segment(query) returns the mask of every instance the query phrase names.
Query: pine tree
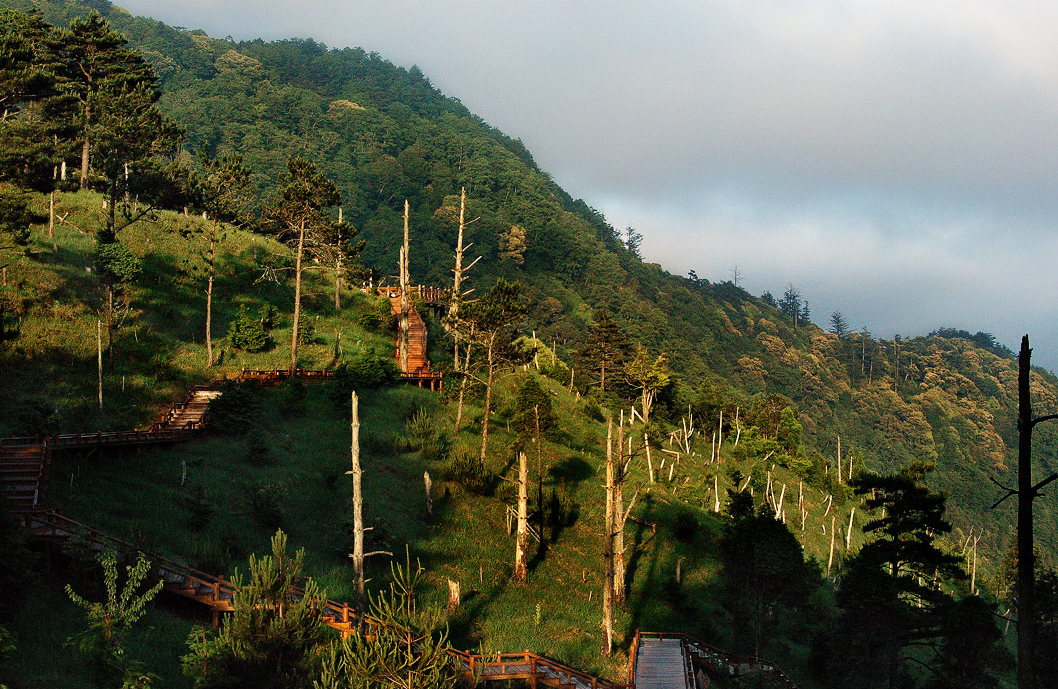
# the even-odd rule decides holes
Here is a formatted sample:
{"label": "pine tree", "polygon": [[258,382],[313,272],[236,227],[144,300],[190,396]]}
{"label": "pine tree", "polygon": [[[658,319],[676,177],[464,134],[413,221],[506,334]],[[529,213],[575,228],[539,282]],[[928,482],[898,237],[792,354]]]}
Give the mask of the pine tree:
{"label": "pine tree", "polygon": [[596,376],[601,392],[622,392],[628,385],[624,368],[630,357],[631,348],[620,327],[605,309],[597,309],[594,314],[595,326],[589,333],[586,344],[579,354],[583,363],[582,368]]}
{"label": "pine tree", "polygon": [[294,310],[291,346],[291,370],[297,369],[298,330],[300,325],[303,263],[306,249],[319,245],[318,238],[320,233],[329,231],[333,224],[326,210],[341,201],[336,185],[316,170],[316,166],[303,158],[291,157],[287,164],[287,173],[280,181],[280,188],[264,209],[263,223],[282,239],[296,245]]}
{"label": "pine tree", "polygon": [[269,689],[307,686],[319,676],[321,655],[327,645],[329,635],[321,617],[327,598],[311,578],[303,580],[304,549],[299,549],[292,558],[286,553],[287,537],[280,529],[271,540],[272,553],[263,557],[250,556],[248,577],[244,581],[238,570],[233,578],[232,614],[224,617],[218,633],[196,627],[188,637],[189,652],[183,657],[184,673],[193,679],[198,689],[241,686]]}

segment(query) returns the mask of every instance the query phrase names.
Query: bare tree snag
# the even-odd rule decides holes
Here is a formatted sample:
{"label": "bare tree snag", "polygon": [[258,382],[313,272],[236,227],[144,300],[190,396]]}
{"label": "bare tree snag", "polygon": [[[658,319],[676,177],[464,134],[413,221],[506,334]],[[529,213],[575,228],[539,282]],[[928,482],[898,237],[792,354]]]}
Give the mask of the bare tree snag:
{"label": "bare tree snag", "polygon": [[409,220],[410,208],[409,203],[406,199],[404,206],[403,223],[403,242],[399,257],[400,305],[399,328],[399,359],[402,372],[408,372],[410,320],[409,316],[410,306],[408,290],[409,286]]}
{"label": "bare tree snag", "polygon": [[833,563],[834,550],[836,531],[835,525],[836,523],[836,515],[832,515],[832,520],[830,536],[831,534],[827,571],[828,578],[830,575]]}
{"label": "bare tree snag", "polygon": [[449,579],[447,580],[448,588],[448,600],[446,608],[449,611],[455,610],[461,604],[460,585],[458,582]]}
{"label": "bare tree snag", "polygon": [[602,651],[605,656],[609,657],[612,653],[613,621],[612,616],[614,568],[613,541],[614,495],[614,466],[612,440],[612,420],[609,420],[607,430],[606,463],[606,481],[605,488],[606,494],[604,532],[604,553],[602,631]]}
{"label": "bare tree snag", "polygon": [[850,513],[849,524],[846,535],[846,550],[849,550],[851,547],[851,539],[853,528],[853,522],[855,511],[855,507],[852,507]]}
{"label": "bare tree snag", "polygon": [[528,491],[528,462],[524,452],[519,452],[519,459],[518,504],[514,578],[520,582],[526,582],[527,576],[528,525],[527,521]]}
{"label": "bare tree snag", "polygon": [[101,334],[102,332],[102,325],[100,320],[97,320],[97,347],[98,369],[98,406],[101,411],[103,408],[103,367],[102,344]]}
{"label": "bare tree snag", "polygon": [[297,354],[299,327],[301,307],[302,269],[306,220],[302,218],[299,224],[299,236],[296,255],[295,278],[295,299],[293,319],[290,371],[294,372],[297,368]]}
{"label": "bare tree snag", "polygon": [[428,471],[424,471],[424,483],[426,506],[426,512],[427,516],[432,516],[433,511],[432,488],[432,480]]}
{"label": "bare tree snag", "polygon": [[721,503],[719,493],[718,478],[718,474],[714,474],[714,512],[719,514]]}
{"label": "bare tree snag", "polygon": [[[469,382],[469,376],[465,375],[461,378],[456,417],[453,432],[454,435],[458,435],[461,427],[462,416],[466,389]],[[465,357],[465,361],[463,369],[464,373],[468,372],[471,352],[471,343],[469,339],[464,353]]]}
{"label": "bare tree snag", "polygon": [[841,445],[841,439],[839,434],[837,440],[837,476],[839,486],[842,482],[843,476],[842,466]]}
{"label": "bare tree snag", "polygon": [[651,451],[648,435],[644,433],[644,444],[648,465],[649,480],[651,484],[655,484],[655,474],[652,462]]}
{"label": "bare tree snag", "polygon": [[625,472],[624,426],[622,413],[622,422],[618,429],[617,446],[617,453],[614,470],[613,515],[612,529],[614,536],[614,602],[621,603],[625,601],[625,562],[624,558],[625,550],[624,544],[623,491]]}
{"label": "bare tree snag", "polygon": [[353,560],[354,572],[356,583],[357,607],[362,610],[364,602],[364,551],[363,547],[364,529],[362,511],[362,471],[360,463],[359,442],[359,435],[360,425],[358,413],[358,398],[355,392],[351,392],[351,471],[345,472],[353,477],[353,511],[354,533],[354,551],[350,556]]}

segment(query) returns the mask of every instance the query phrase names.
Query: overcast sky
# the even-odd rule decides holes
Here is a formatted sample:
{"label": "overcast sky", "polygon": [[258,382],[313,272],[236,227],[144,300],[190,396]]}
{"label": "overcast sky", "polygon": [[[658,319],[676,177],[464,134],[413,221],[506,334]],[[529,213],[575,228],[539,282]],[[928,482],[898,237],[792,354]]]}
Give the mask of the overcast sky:
{"label": "overcast sky", "polygon": [[360,46],[404,67],[418,65],[433,84],[506,133],[523,141],[537,160],[568,192],[602,211],[615,227],[635,226],[644,236],[643,255],[673,272],[724,281],[738,268],[740,284],[756,295],[768,290],[778,296],[792,283],[810,303],[813,320],[825,328],[833,310],[879,337],[922,335],[940,326],[989,331],[1016,351],[1021,333],[1030,333],[1037,363],[1058,368],[1058,2],[776,1],[621,2],[500,0],[471,2],[446,1],[272,0],[117,0],[124,8],[171,23],[237,39],[312,37],[332,47]]}

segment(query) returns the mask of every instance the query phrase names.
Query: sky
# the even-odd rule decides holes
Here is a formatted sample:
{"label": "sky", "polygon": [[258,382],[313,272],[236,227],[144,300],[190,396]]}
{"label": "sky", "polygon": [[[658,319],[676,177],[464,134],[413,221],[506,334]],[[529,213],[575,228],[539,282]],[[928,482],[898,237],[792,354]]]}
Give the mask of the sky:
{"label": "sky", "polygon": [[642,254],[672,272],[719,281],[733,279],[756,296],[767,290],[778,297],[792,284],[809,302],[813,321],[826,329],[831,312],[840,311],[854,329],[868,328],[875,337],[915,336],[944,326],[991,333],[1016,352],[1022,334],[1030,334],[1035,362],[1058,371],[1058,64],[1058,2],[857,0],[648,2],[537,0],[446,1],[276,0],[117,0],[131,12],[234,39],[311,37],[331,47],[360,46],[404,67],[418,66],[434,85],[513,138],[521,138],[536,160],[567,191],[597,209],[617,228],[634,227],[643,235]]}

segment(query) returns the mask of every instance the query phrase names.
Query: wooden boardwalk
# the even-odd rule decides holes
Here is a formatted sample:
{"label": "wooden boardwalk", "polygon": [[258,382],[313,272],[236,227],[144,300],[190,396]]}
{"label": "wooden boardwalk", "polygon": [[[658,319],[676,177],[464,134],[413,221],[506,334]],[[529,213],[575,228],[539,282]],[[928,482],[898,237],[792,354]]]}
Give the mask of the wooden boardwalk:
{"label": "wooden boardwalk", "polygon": [[246,369],[230,377],[215,379],[206,384],[193,387],[182,400],[174,404],[146,429],[60,434],[51,436],[0,438],[0,497],[11,512],[22,513],[40,508],[47,490],[47,480],[53,454],[57,452],[74,452],[85,458],[105,450],[118,450],[187,441],[197,436],[207,422],[205,416],[209,402],[222,394],[221,386],[230,381],[251,381],[264,386],[275,385],[294,376],[308,380],[324,380],[332,377],[332,371],[294,370],[252,370]]}
{"label": "wooden boardwalk", "polygon": [[690,673],[690,665],[683,641],[679,636],[651,636],[640,636],[636,651],[634,681],[636,689],[694,689],[693,677]]}

